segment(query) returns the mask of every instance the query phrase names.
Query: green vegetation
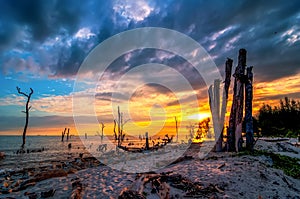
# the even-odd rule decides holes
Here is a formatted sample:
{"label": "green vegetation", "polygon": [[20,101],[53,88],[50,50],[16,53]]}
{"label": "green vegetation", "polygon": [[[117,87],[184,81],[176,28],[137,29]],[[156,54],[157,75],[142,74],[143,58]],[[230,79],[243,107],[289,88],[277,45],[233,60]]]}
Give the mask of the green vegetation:
{"label": "green vegetation", "polygon": [[293,137],[297,137],[300,132],[300,101],[291,100],[285,96],[284,100],[280,100],[280,105],[273,107],[265,104],[260,108],[258,118],[258,125],[260,128],[263,136],[276,136]]}
{"label": "green vegetation", "polygon": [[254,150],[253,152],[245,151],[239,153],[240,156],[245,155],[261,156],[263,155],[271,158],[273,162],[273,167],[284,171],[285,174],[290,176],[294,178],[300,179],[300,165],[299,163],[300,159],[290,157],[265,151],[259,150]]}

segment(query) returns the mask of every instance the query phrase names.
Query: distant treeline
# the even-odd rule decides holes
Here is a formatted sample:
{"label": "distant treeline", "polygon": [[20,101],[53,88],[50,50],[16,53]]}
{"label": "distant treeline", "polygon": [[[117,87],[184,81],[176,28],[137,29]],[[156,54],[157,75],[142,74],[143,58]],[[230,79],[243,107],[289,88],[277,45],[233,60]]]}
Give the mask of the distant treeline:
{"label": "distant treeline", "polygon": [[267,104],[263,104],[259,111],[258,120],[258,125],[260,128],[263,136],[277,136],[296,137],[300,132],[300,101],[296,101],[296,100],[286,97],[281,100],[279,105],[273,107]]}

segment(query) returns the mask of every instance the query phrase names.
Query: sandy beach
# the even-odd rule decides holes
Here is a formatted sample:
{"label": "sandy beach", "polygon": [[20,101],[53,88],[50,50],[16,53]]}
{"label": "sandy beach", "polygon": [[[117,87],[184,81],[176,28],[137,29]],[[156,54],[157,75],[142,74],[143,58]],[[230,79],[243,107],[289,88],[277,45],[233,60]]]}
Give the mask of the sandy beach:
{"label": "sandy beach", "polygon": [[[76,158],[65,163],[65,165],[58,165],[50,167],[38,167],[16,172],[3,172],[0,174],[1,186],[1,191],[0,198],[103,198],[129,198],[130,193],[133,193],[134,198],[156,198],[300,198],[300,180],[286,175],[282,170],[274,168],[272,158],[265,155],[260,155],[254,156],[241,153],[229,153],[225,152],[219,153],[210,152],[206,157],[199,157],[199,147],[194,146],[189,149],[182,158],[175,163],[155,171],[141,174],[127,173],[116,170],[102,164],[97,160],[84,154],[83,158]],[[258,150],[262,150],[298,158],[300,164],[300,149],[291,145],[287,142],[268,142],[259,140],[255,147]]]}

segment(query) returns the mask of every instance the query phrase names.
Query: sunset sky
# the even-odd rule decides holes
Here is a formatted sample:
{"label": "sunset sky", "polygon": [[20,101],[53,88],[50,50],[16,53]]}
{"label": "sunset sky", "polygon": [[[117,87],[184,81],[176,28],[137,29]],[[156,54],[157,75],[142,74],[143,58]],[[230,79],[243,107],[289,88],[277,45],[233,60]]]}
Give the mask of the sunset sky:
{"label": "sunset sky", "polygon": [[[161,1],[144,0],[134,1],[127,0],[55,1],[36,1],[0,0],[0,135],[8,134],[21,135],[23,128],[25,98],[17,93],[16,86],[20,87],[23,92],[29,92],[29,87],[34,89],[31,102],[32,107],[28,135],[58,135],[66,127],[70,127],[72,134],[76,132],[74,124],[72,108],[72,97],[83,99],[90,92],[94,93],[93,105],[97,119],[106,124],[105,132],[111,134],[113,126],[113,113],[116,114],[117,104],[121,106],[121,111],[128,110],[124,104],[128,103],[129,114],[124,113],[124,120],[130,119],[124,128],[132,133],[137,125],[141,127],[138,132],[151,131],[152,127],[147,127],[151,120],[154,129],[165,124],[166,129],[173,127],[175,115],[183,126],[209,116],[207,86],[200,74],[196,73],[192,65],[180,56],[163,50],[153,49],[137,49],[123,54],[111,63],[102,78],[95,80],[96,84],[81,82],[80,89],[74,90],[74,85],[78,71],[83,61],[96,46],[112,36],[127,30],[144,27],[159,27],[175,30],[192,38],[206,50],[224,78],[224,67],[227,56],[234,60],[233,71],[237,63],[238,50],[244,47],[247,51],[247,66],[254,66],[254,115],[263,103],[278,104],[280,99],[286,96],[300,100],[300,1],[248,1],[244,0],[236,1],[169,0]],[[88,101],[83,100],[79,116],[85,119],[85,131],[93,135],[100,130],[99,125],[89,121],[91,116],[85,113]],[[178,88],[175,94],[170,88],[156,84],[143,84],[149,76],[155,76]],[[179,82],[176,73],[180,73],[190,84],[191,88],[183,87]],[[128,72],[144,64],[150,64],[146,70],[132,72],[125,77]],[[86,71],[85,77],[92,79],[95,71]],[[124,93],[130,93],[130,100],[126,98]],[[193,95],[197,96],[197,105],[193,99]],[[165,69],[162,64],[171,67]],[[162,42],[168,39],[162,37]],[[180,104],[178,97],[182,99]],[[228,111],[231,105],[229,101]]]}

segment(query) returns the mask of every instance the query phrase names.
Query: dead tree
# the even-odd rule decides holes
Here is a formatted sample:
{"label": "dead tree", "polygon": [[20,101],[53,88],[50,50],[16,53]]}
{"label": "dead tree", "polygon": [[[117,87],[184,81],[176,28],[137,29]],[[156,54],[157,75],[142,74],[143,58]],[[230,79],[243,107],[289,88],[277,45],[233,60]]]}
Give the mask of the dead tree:
{"label": "dead tree", "polygon": [[231,77],[232,71],[233,60],[229,58],[227,58],[225,65],[225,77],[223,95],[222,107],[221,112],[221,116],[223,120],[222,123],[222,129],[220,137],[218,141],[219,146],[218,146],[220,150],[221,144],[223,140],[224,126],[225,117],[227,108],[228,96],[229,89],[231,81]]}
{"label": "dead tree", "polygon": [[245,73],[244,75],[246,64],[246,55],[247,51],[244,49],[240,49],[239,51],[238,62],[235,72],[233,75],[235,78],[233,92],[233,98],[230,116],[229,122],[227,148],[228,151],[236,151],[240,150],[242,145],[241,130],[240,125],[241,127],[243,117],[244,89],[244,83]]}
{"label": "dead tree", "polygon": [[145,147],[146,150],[149,150],[149,145],[148,132],[146,132],[145,135],[146,142]]}
{"label": "dead tree", "polygon": [[246,142],[246,148],[251,151],[253,151],[254,143],[253,127],[252,108],[253,90],[253,75],[252,70],[253,66],[249,67],[247,67],[247,71],[246,78],[247,78],[245,84],[245,118]]}
{"label": "dead tree", "polygon": [[114,120],[114,133],[115,141],[119,140],[118,139],[118,137],[116,131],[116,120]]}
{"label": "dead tree", "polygon": [[105,126],[103,122],[101,122],[101,130],[102,128],[101,140],[103,140],[104,134],[104,130]]}
{"label": "dead tree", "polygon": [[70,131],[69,133],[70,129],[71,128],[68,128],[67,135],[67,142],[69,139],[69,135]]}
{"label": "dead tree", "polygon": [[61,139],[62,143],[64,141],[64,137],[66,133],[67,128],[66,127],[62,133]]}
{"label": "dead tree", "polygon": [[209,103],[213,121],[215,136],[216,142],[216,146],[215,148],[216,152],[221,152],[222,150],[223,133],[224,127],[224,123],[227,105],[228,96],[228,92],[230,84],[232,65],[233,60],[228,58],[227,59],[225,65],[225,83],[222,98],[222,104],[220,104],[221,99],[220,92],[220,80],[215,80],[213,86],[211,85],[208,90],[209,94]]}
{"label": "dead tree", "polygon": [[218,152],[222,151],[222,134],[223,130],[226,106],[226,99],[225,92],[223,92],[222,104],[220,107],[220,80],[216,79],[214,82],[214,86],[212,88],[212,85],[210,86],[208,91],[209,93],[209,102],[210,108],[212,115],[214,129],[216,142],[216,151]]}
{"label": "dead tree", "polygon": [[227,60],[225,64],[225,85],[224,87],[226,99],[228,100],[228,91],[230,86],[231,80],[232,68],[233,60],[229,58],[227,58]]}
{"label": "dead tree", "polygon": [[176,131],[176,142],[178,142],[178,124],[177,117],[175,115],[175,119]]}
{"label": "dead tree", "polygon": [[29,119],[29,111],[31,108],[31,106],[29,106],[30,99],[33,93],[33,89],[31,88],[30,87],[30,92],[31,93],[27,94],[23,92],[20,91],[22,90],[18,87],[16,87],[19,94],[21,94],[25,96],[26,98],[27,96],[27,103],[26,101],[25,111],[21,111],[26,114],[26,118],[23,132],[22,139],[23,141],[21,146],[23,149],[26,141],[26,135]]}
{"label": "dead tree", "polygon": [[[123,114],[124,113],[120,112],[120,109],[118,105],[118,120],[116,121],[118,129],[117,133],[118,132],[117,138],[118,142],[118,146],[121,146],[123,141],[125,137],[125,134],[123,130],[124,128],[124,126],[129,120],[124,121],[123,118]],[[115,132],[115,129],[114,130]]]}

